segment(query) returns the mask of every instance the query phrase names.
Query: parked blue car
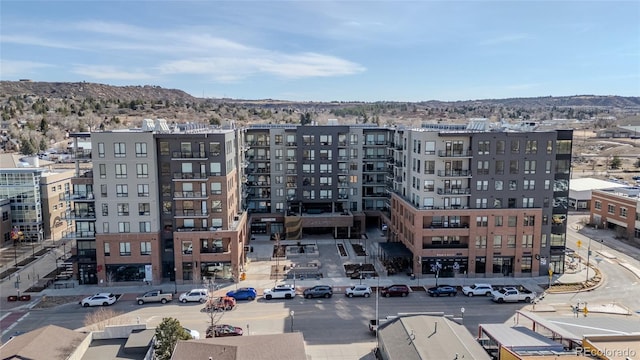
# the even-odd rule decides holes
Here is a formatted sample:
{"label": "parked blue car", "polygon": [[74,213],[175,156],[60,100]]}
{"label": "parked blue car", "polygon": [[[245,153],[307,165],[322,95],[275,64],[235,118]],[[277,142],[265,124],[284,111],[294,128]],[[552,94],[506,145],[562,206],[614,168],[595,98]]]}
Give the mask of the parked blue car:
{"label": "parked blue car", "polygon": [[257,297],[257,293],[255,289],[255,288],[250,287],[247,287],[243,288],[239,288],[236,290],[229,291],[226,295],[230,297],[232,297],[237,300],[249,300],[249,301],[253,300]]}

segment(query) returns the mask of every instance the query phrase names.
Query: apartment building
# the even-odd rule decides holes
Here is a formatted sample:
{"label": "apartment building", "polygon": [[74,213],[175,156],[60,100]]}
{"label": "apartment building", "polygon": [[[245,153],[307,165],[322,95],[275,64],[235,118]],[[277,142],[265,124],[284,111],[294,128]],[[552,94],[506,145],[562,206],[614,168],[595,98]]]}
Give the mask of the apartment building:
{"label": "apartment building", "polygon": [[485,131],[483,122],[471,122],[467,127],[439,125],[433,128],[395,130],[390,144],[389,175],[391,190],[389,225],[391,241],[400,241],[414,254],[410,264],[416,274],[445,277],[458,276],[535,276],[547,274],[550,268],[556,274],[564,271],[563,251],[565,244],[567,201],[571,154],[572,131],[525,132]]}
{"label": "apartment building", "polygon": [[303,233],[314,234],[322,233],[338,238],[361,238],[366,226],[381,226],[381,213],[387,206],[387,192],[385,183],[388,129],[370,125],[301,126],[293,125],[254,125],[246,129],[246,180],[243,194],[246,207],[250,215],[251,234],[266,234],[272,237],[279,233],[282,239],[294,240],[300,239]]}
{"label": "apartment building", "polygon": [[215,129],[192,125],[168,126],[164,120],[145,120],[141,128],[74,134],[77,139],[89,136],[91,140],[93,171],[78,173],[73,182],[73,192],[70,197],[74,203],[71,217],[75,220],[75,228],[65,237],[77,241],[78,278],[82,284],[103,283],[160,282],[164,280],[198,284],[211,277],[230,279],[238,277],[245,261],[246,217],[240,202],[240,159],[241,133],[238,129]]}
{"label": "apartment building", "polygon": [[592,191],[590,223],[599,227],[617,230],[620,235],[629,239],[640,238],[640,188],[636,187],[618,187],[614,188],[596,190]]}
{"label": "apartment building", "polygon": [[[10,204],[11,229],[16,228],[22,234],[19,241],[28,242],[41,242],[45,239],[53,239],[60,238],[69,225],[65,218],[70,207],[70,203],[60,199],[70,192],[70,183],[74,171],[53,169],[49,167],[50,162],[42,161],[36,157],[25,157],[18,154],[0,154],[0,199],[8,199]],[[7,233],[3,226],[2,232]]]}
{"label": "apartment building", "polygon": [[12,245],[11,233],[12,231],[11,214],[11,210],[10,203],[9,199],[4,198],[0,198],[0,246],[5,246]]}

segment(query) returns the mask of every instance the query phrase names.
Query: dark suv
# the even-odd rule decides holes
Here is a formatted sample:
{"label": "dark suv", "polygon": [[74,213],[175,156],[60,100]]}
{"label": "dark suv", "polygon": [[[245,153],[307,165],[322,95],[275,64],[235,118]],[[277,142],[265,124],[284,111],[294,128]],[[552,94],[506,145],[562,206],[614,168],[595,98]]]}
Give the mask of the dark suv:
{"label": "dark suv", "polygon": [[313,298],[318,297],[330,298],[333,294],[333,291],[331,286],[323,285],[318,285],[304,290],[303,295],[305,298],[309,299]]}
{"label": "dark suv", "polygon": [[382,288],[380,294],[385,297],[396,296],[400,296],[404,297],[408,296],[408,295],[410,291],[409,287],[405,285],[393,285],[386,287]]}

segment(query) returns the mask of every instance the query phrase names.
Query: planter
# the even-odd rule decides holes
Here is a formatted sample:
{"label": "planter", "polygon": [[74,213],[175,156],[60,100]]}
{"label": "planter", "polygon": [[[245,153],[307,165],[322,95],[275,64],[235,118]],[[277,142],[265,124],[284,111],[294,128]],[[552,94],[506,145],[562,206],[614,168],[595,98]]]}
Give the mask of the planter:
{"label": "planter", "polygon": [[16,295],[11,295],[7,297],[7,299],[9,302],[13,302],[18,300],[18,296]]}
{"label": "planter", "polygon": [[19,299],[21,301],[30,301],[31,299],[31,295],[21,295]]}

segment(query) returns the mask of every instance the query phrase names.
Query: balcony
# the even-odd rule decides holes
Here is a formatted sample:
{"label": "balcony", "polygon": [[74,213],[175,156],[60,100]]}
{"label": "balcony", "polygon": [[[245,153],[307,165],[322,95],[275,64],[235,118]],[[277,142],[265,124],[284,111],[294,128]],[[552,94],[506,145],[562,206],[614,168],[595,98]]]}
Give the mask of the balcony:
{"label": "balcony", "polygon": [[469,248],[469,244],[459,243],[449,243],[447,244],[422,244],[422,249],[462,249]]}
{"label": "balcony", "polygon": [[440,195],[470,195],[470,188],[437,188],[437,194]]}
{"label": "balcony", "polygon": [[177,198],[207,198],[207,193],[188,191],[184,191],[182,192],[174,192],[174,199]]}
{"label": "balcony", "polygon": [[88,240],[95,239],[95,231],[78,231],[76,232],[63,232],[62,236],[62,240]]}
{"label": "balcony", "polygon": [[460,157],[472,157],[473,153],[472,154],[472,150],[468,149],[469,150],[442,150],[438,151],[438,156],[441,157],[455,157],[453,158]]}
{"label": "balcony", "polygon": [[270,146],[270,142],[268,141],[253,141],[247,143],[249,147],[268,147]]}
{"label": "balcony", "polygon": [[59,196],[59,201],[94,201],[94,195],[91,191],[91,193],[77,193],[71,194],[67,193],[61,194]]}
{"label": "balcony", "polygon": [[177,217],[197,217],[208,216],[208,211],[189,209],[184,209],[182,210],[176,210],[173,214]]}
{"label": "balcony", "polygon": [[250,187],[258,187],[256,186],[265,187],[269,187],[271,186],[270,182],[266,181],[250,181],[246,184]]}
{"label": "balcony", "polygon": [[423,225],[423,229],[468,229],[470,226],[466,223],[449,223],[435,222],[431,222],[433,223]]}
{"label": "balcony", "polygon": [[69,214],[68,219],[71,220],[95,220],[96,216],[95,211],[71,211]]}
{"label": "balcony", "polygon": [[187,152],[176,151],[172,152],[172,160],[189,159],[207,159],[207,154],[204,152]]}
{"label": "balcony", "polygon": [[294,156],[287,156],[286,159],[286,161],[291,162],[296,162],[297,160],[298,159]]}
{"label": "balcony", "polygon": [[260,168],[247,168],[247,172],[248,174],[257,173],[262,173],[267,174],[271,172],[271,171],[270,167],[262,168],[262,167]]}
{"label": "balcony", "polygon": [[[173,179],[176,180],[201,180],[206,181],[209,177],[207,173],[173,173]],[[215,174],[210,174],[213,176],[222,176],[220,175],[222,174],[219,173]]]}
{"label": "balcony", "polygon": [[471,177],[472,175],[470,170],[439,170],[438,172],[438,176],[441,177]]}

